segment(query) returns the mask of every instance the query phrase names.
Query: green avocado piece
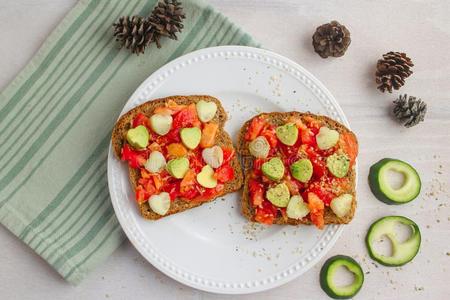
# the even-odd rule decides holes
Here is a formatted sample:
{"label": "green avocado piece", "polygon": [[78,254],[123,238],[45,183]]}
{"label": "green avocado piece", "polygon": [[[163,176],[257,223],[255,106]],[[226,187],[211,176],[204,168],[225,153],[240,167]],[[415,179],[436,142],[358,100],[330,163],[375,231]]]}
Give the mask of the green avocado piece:
{"label": "green avocado piece", "polygon": [[335,146],[339,139],[339,132],[324,126],[319,129],[319,133],[316,136],[316,140],[318,148],[322,150],[326,150]]}
{"label": "green avocado piece", "polygon": [[342,178],[346,176],[348,172],[350,164],[350,160],[347,155],[334,153],[334,154],[330,155],[326,160],[326,164],[328,169],[334,176],[338,178]]}
{"label": "green avocado piece", "polygon": [[280,126],[279,125],[276,129],[276,134],[279,140],[284,144],[290,146],[294,145],[297,141],[298,137],[298,130],[295,124],[293,123],[287,123],[287,124]]}
{"label": "green avocado piece", "polygon": [[193,128],[185,128],[181,129],[180,134],[181,139],[183,143],[187,148],[191,149],[195,149],[199,144],[201,140],[201,132],[200,128],[196,127],[191,127]]}
{"label": "green avocado piece", "polygon": [[172,159],[167,163],[166,168],[170,175],[178,179],[180,179],[184,177],[186,173],[189,169],[189,161],[186,157],[182,157],[180,158]]}
{"label": "green avocado piece", "polygon": [[149,140],[149,133],[146,127],[142,125],[140,125],[136,127],[129,130],[128,131],[126,137],[129,144],[134,148],[140,150],[144,149],[147,147]]}
{"label": "green avocado piece", "polygon": [[299,181],[304,183],[308,182],[311,178],[313,174],[313,166],[310,160],[308,159],[301,159],[292,164],[290,168],[292,176]]}
{"label": "green avocado piece", "polygon": [[262,165],[261,169],[264,175],[268,177],[270,179],[276,181],[281,179],[284,175],[285,168],[283,163],[281,159],[277,157],[274,157]]}
{"label": "green avocado piece", "polygon": [[202,169],[200,173],[198,173],[196,177],[199,184],[204,187],[207,188],[215,188],[217,185],[217,181],[215,177],[214,179],[214,173],[215,173],[212,167],[208,165],[205,165]]}
{"label": "green avocado piece", "polygon": [[278,207],[286,207],[288,204],[290,200],[290,193],[288,187],[285,183],[281,183],[267,190],[266,195],[267,199],[274,205]]}

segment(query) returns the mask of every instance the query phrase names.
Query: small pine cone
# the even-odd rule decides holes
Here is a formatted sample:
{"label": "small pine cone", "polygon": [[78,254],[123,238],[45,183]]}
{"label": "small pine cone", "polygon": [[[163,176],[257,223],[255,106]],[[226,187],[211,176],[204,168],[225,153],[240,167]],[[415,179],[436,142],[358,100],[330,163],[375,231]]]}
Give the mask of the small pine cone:
{"label": "small pine cone", "polygon": [[395,52],[389,52],[384,54],[382,59],[378,60],[376,74],[375,73],[376,78],[377,88],[384,93],[387,89],[390,94],[393,89],[397,90],[405,84],[405,79],[410,76],[413,72],[410,68],[414,65],[409,57],[407,57],[405,53]]}
{"label": "small pine cone", "polygon": [[393,101],[394,105],[393,112],[396,118],[406,127],[411,127],[416,125],[420,122],[424,120],[427,109],[427,104],[420,99],[410,96],[409,99],[406,94],[404,95],[400,95],[397,100]]}
{"label": "small pine cone", "polygon": [[351,42],[350,33],[347,28],[336,21],[332,21],[332,22],[324,24],[318,27],[312,38],[315,52],[319,54],[323,58],[327,58],[328,56],[339,57],[344,55]]}
{"label": "small pine cone", "polygon": [[152,39],[156,42],[158,48],[161,48],[161,43],[160,45],[159,39],[161,36],[165,36],[171,39],[177,40],[176,33],[181,32],[184,26],[182,22],[185,17],[185,15],[182,8],[181,3],[175,0],[164,0],[159,2],[150,15],[147,19],[148,21],[153,27]]}
{"label": "small pine cone", "polygon": [[145,49],[152,41],[152,30],[151,26],[147,20],[139,16],[135,16],[131,17],[127,16],[122,16],[118,22],[113,24],[114,30],[114,36],[116,37],[116,41],[120,42],[120,47],[124,47],[131,50],[135,54],[144,53]]}

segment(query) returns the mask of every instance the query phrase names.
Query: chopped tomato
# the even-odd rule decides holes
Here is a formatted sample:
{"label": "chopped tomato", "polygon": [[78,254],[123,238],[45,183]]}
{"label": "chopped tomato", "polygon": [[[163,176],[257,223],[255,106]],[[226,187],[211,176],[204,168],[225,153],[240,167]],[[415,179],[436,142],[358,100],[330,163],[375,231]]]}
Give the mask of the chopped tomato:
{"label": "chopped tomato", "polygon": [[278,143],[278,140],[276,136],[275,127],[274,129],[271,125],[270,127],[265,128],[261,131],[260,135],[265,137],[269,144],[271,148],[276,148]]}
{"label": "chopped tomato", "polygon": [[202,156],[200,151],[195,151],[197,152],[191,152],[188,157],[190,162],[190,169],[194,170],[197,173],[201,172],[202,169],[204,165]]}
{"label": "chopped tomato", "polygon": [[322,158],[315,150],[314,148],[310,147],[304,147],[304,149],[312,163],[313,167],[313,175],[316,179],[321,177],[326,174],[327,174],[327,169],[325,161]]}
{"label": "chopped tomato", "polygon": [[180,182],[178,181],[174,182],[169,182],[165,184],[162,188],[162,191],[169,193],[171,200],[174,201],[180,194]]}
{"label": "chopped tomato", "polygon": [[215,139],[219,126],[217,123],[206,123],[203,128],[201,137],[200,146],[200,147],[205,148],[214,146],[215,142]]}
{"label": "chopped tomato", "polygon": [[263,117],[260,116],[258,117],[253,118],[250,124],[247,129],[247,131],[244,138],[248,141],[254,140],[256,137],[260,135],[260,133],[266,124],[266,122]]}
{"label": "chopped tomato", "polygon": [[148,201],[149,197],[150,197],[150,193],[146,191],[142,185],[138,185],[135,192],[136,196],[136,201],[140,203],[147,201]]}
{"label": "chopped tomato", "polygon": [[308,193],[313,193],[319,197],[326,206],[329,206],[331,202],[335,196],[331,191],[326,183],[314,182],[307,188]]}
{"label": "chopped tomato", "polygon": [[148,151],[138,151],[134,150],[127,144],[125,144],[122,149],[122,154],[121,159],[125,161],[128,161],[129,166],[132,168],[138,168],[143,165],[144,165],[147,160],[149,155]]}
{"label": "chopped tomato", "polygon": [[314,132],[318,132],[321,126],[321,124],[316,118],[309,116],[305,116],[304,119],[308,127],[314,131]]}
{"label": "chopped tomato", "polygon": [[253,161],[253,168],[254,174],[258,176],[262,174],[261,169],[262,165],[265,161],[265,159],[259,158],[258,158]]}
{"label": "chopped tomato", "polygon": [[270,225],[272,225],[277,215],[277,208],[268,201],[264,200],[261,206],[262,207],[259,207],[255,208],[255,221],[265,224]]}
{"label": "chopped tomato", "polygon": [[302,144],[311,145],[316,145],[316,142],[314,134],[312,130],[308,128],[305,128],[300,130],[300,137]]}
{"label": "chopped tomato", "polygon": [[186,105],[182,105],[178,104],[174,101],[173,100],[169,100],[164,106],[160,106],[156,108],[155,107],[154,113],[157,114],[162,114],[173,115],[175,114],[186,107]]}
{"label": "chopped tomato", "polygon": [[195,200],[196,201],[207,201],[212,199],[222,194],[222,193],[224,189],[224,185],[219,183],[215,188],[207,188],[202,190],[201,192],[201,196],[197,197]]}
{"label": "chopped tomato", "polygon": [[171,143],[169,142],[175,143],[179,143],[181,142],[181,138],[179,133],[181,129],[180,127],[172,127],[172,129],[163,137],[161,138],[164,138],[164,142],[161,143]]}
{"label": "chopped tomato", "polygon": [[344,151],[348,156],[350,160],[350,165],[354,165],[356,158],[358,154],[358,144],[356,139],[354,135],[350,133],[343,133],[341,134],[340,135],[340,140],[339,142]]}
{"label": "chopped tomato", "polygon": [[179,129],[189,127],[200,127],[201,123],[198,118],[196,110],[195,104],[192,104],[176,113],[173,119],[173,123],[172,128],[177,128]]}
{"label": "chopped tomato", "polygon": [[300,188],[302,188],[302,184],[298,181],[294,179],[293,179],[289,174],[285,176],[285,182],[288,187],[289,190],[291,195],[294,195],[299,194]]}
{"label": "chopped tomato", "polygon": [[263,185],[259,183],[255,180],[251,180],[249,181],[249,185],[250,197],[254,208],[255,207],[261,206],[264,200],[264,189]]}
{"label": "chopped tomato", "polygon": [[225,183],[234,179],[234,169],[228,164],[223,164],[222,166],[215,170],[215,172],[214,176],[219,182],[224,183]]}
{"label": "chopped tomato", "polygon": [[235,153],[234,149],[232,148],[228,148],[222,147],[223,155],[223,162],[224,164],[228,162],[234,157]]}
{"label": "chopped tomato", "polygon": [[149,173],[145,168],[141,168],[140,170],[141,178],[148,179],[151,177],[150,171]]}
{"label": "chopped tomato", "polygon": [[314,193],[310,192],[308,194],[308,206],[310,210],[310,216],[312,223],[316,225],[319,229],[323,229],[324,225],[324,205],[323,201]]}
{"label": "chopped tomato", "polygon": [[191,169],[189,169],[183,178],[180,184],[180,192],[184,192],[191,189],[192,187],[193,189],[196,182],[196,173]]}
{"label": "chopped tomato", "polygon": [[164,184],[162,179],[160,175],[161,174],[152,174],[152,178],[154,183],[154,185],[157,191],[159,191],[163,185]]}
{"label": "chopped tomato", "polygon": [[190,199],[192,199],[196,197],[199,193],[197,188],[196,187],[196,173],[191,169],[189,169],[187,173],[185,175],[180,184],[180,195],[185,198]]}
{"label": "chopped tomato", "polygon": [[172,157],[182,157],[186,155],[187,153],[187,149],[180,143],[172,143],[167,146],[167,154]]}
{"label": "chopped tomato", "polygon": [[141,113],[138,113],[135,117],[133,121],[132,126],[134,128],[140,125],[142,125],[148,128],[150,128],[150,122],[148,117]]}
{"label": "chopped tomato", "polygon": [[175,114],[175,112],[169,108],[165,106],[158,106],[160,107],[156,107],[153,112],[155,114],[167,115],[171,115]]}

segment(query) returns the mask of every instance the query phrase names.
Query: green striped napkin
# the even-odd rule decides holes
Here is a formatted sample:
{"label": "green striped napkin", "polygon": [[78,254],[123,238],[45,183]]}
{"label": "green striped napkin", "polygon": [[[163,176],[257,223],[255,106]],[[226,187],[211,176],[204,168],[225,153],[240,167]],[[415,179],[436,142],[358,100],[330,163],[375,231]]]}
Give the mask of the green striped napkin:
{"label": "green striped napkin", "polygon": [[135,56],[124,50],[119,50],[113,38],[112,24],[122,15],[148,15],[158,0],[81,0],[70,12],[49,37],[35,56],[19,75],[0,95],[0,221],[4,225],[45,259],[68,281],[75,284],[81,281],[92,268],[107,257],[120,245],[124,238],[109,199],[106,171],[107,150],[110,142],[110,132],[124,104],[140,83],[154,71],[171,60],[190,51],[211,46],[233,44],[257,46],[251,37],[203,2],[192,0],[182,2],[186,15],[183,32],[176,41],[166,39],[162,41],[163,50],[152,46],[143,55]]}

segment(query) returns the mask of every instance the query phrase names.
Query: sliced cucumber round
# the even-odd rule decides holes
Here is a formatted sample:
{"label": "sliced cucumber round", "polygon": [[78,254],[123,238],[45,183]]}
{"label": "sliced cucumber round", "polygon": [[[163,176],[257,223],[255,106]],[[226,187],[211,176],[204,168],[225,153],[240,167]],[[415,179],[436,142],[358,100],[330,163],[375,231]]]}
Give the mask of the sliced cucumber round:
{"label": "sliced cucumber round", "polygon": [[[419,228],[417,224],[408,218],[401,216],[388,216],[380,219],[371,225],[366,237],[366,244],[370,257],[384,266],[401,266],[411,261],[415,257],[419,250],[421,242],[421,236]],[[391,241],[392,247],[392,256],[386,256],[376,252],[374,249],[374,243],[383,236],[386,236]],[[397,240],[394,228],[399,223],[411,228],[411,236],[405,241],[401,243]]]}
{"label": "sliced cucumber round", "polygon": [[[364,274],[362,269],[358,263],[352,258],[348,256],[340,255],[336,255],[336,256],[329,258],[322,267],[320,273],[320,284],[325,293],[332,298],[337,299],[348,299],[354,296],[358,293],[362,286],[364,281]],[[354,274],[354,281],[350,285],[342,286],[337,286],[334,281],[335,276],[337,269],[342,266],[345,267]]]}
{"label": "sliced cucumber round", "polygon": [[[409,164],[403,161],[395,159],[385,158],[371,166],[369,174],[369,185],[376,198],[388,204],[403,204],[412,201],[419,195],[421,188],[421,180],[416,170]],[[389,173],[391,171],[401,173],[404,177],[403,184],[398,188],[393,188],[389,181],[388,171]]]}

